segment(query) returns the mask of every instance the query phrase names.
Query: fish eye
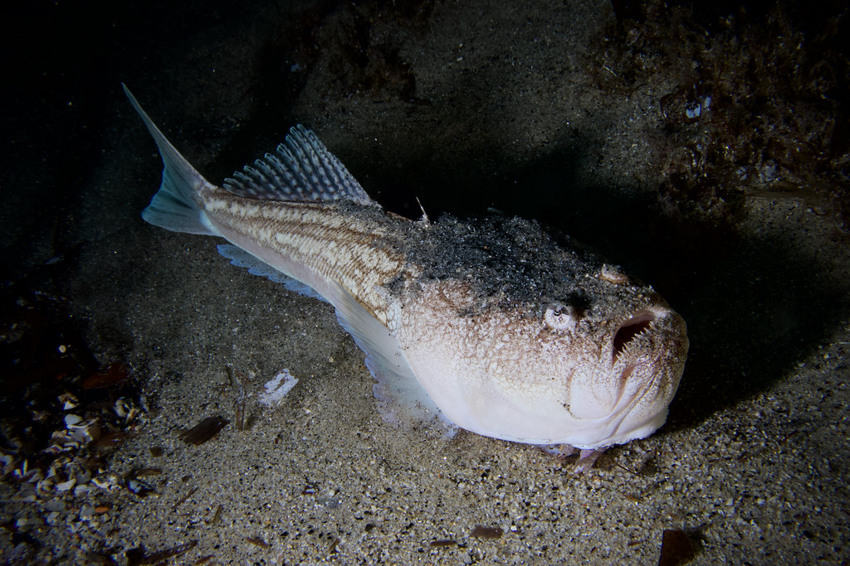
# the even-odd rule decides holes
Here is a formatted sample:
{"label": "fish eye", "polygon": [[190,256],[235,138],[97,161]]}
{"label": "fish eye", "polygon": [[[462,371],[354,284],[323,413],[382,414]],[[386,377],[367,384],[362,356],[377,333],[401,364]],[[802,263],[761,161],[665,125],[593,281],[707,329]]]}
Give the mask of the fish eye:
{"label": "fish eye", "polygon": [[553,303],[545,310],[544,319],[546,325],[555,330],[568,330],[574,328],[577,321],[577,317],[575,311],[572,307],[559,303]]}

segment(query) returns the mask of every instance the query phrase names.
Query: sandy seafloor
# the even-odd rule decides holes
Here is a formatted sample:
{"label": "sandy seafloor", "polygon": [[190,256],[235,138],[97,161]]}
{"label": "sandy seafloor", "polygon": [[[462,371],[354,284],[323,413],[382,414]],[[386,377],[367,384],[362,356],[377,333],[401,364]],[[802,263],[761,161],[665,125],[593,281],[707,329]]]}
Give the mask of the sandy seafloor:
{"label": "sandy seafloor", "polygon": [[[664,529],[684,529],[698,549],[694,564],[838,564],[850,562],[848,377],[850,242],[830,214],[801,198],[751,198],[720,253],[711,253],[716,230],[684,223],[664,239],[646,237],[659,215],[651,205],[655,168],[646,133],[661,131],[658,99],[675,86],[657,80],[626,95],[601,88],[588,76],[586,50],[614,17],[610,2],[536,2],[527,6],[476,0],[402,9],[389,4],[247,3],[242,9],[198,3],[146,8],[119,5],[98,15],[52,13],[44,35],[57,32],[56,44],[34,54],[16,91],[21,106],[11,118],[2,223],[9,282],[70,251],[53,272],[28,279],[26,288],[66,300],[74,323],[102,365],[118,360],[131,368],[143,412],[99,475],[104,488],[35,494],[35,485],[6,476],[0,487],[0,557],[8,563],[128,563],[126,550],[140,547],[147,556],[196,540],[195,547],[164,562],[178,564],[414,564],[656,564]],[[382,422],[362,354],[337,323],[331,307],[246,273],[217,255],[215,239],[170,233],[145,224],[138,215],[158,186],[160,166],[154,145],[119,89],[125,81],[174,144],[214,183],[273,146],[296,121],[312,127],[376,199],[394,210],[416,216],[416,196],[431,213],[485,214],[488,207],[544,221],[579,238],[654,285],[688,321],[692,352],[668,424],[652,437],[610,449],[589,473],[574,475],[572,465],[534,448],[461,432],[450,441],[428,431],[399,429]],[[177,435],[212,414],[233,420],[238,389],[228,382],[226,366],[249,377],[245,430],[228,424],[215,439],[194,447]],[[285,367],[300,381],[282,403],[270,408],[256,402],[264,384]],[[144,478],[156,491],[143,499],[122,486],[122,477],[140,467],[162,470]],[[471,536],[477,525],[503,530],[498,538]],[[677,237],[703,246],[683,250]]]}

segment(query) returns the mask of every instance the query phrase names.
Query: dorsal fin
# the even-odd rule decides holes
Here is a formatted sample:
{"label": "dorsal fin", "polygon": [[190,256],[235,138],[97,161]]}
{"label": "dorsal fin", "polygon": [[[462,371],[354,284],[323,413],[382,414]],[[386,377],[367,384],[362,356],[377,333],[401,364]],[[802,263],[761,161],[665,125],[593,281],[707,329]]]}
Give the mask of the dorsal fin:
{"label": "dorsal fin", "polygon": [[274,154],[268,153],[261,159],[256,160],[253,166],[248,165],[223,182],[223,188],[239,197],[300,202],[322,202],[340,200],[348,200],[361,205],[379,206],[366,192],[340,161],[331,153],[312,131],[299,124],[291,129],[284,142],[278,146]]}

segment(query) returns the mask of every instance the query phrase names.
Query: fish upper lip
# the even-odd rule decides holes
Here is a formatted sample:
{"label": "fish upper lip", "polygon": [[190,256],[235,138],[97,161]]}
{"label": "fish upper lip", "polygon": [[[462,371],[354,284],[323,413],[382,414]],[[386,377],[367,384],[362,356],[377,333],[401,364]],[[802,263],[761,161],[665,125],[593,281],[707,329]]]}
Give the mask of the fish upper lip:
{"label": "fish upper lip", "polygon": [[628,319],[622,322],[614,335],[612,342],[612,363],[616,363],[621,354],[628,352],[629,346],[633,339],[639,336],[649,329],[653,327],[655,322],[663,317],[665,313],[650,309],[643,309],[636,312]]}

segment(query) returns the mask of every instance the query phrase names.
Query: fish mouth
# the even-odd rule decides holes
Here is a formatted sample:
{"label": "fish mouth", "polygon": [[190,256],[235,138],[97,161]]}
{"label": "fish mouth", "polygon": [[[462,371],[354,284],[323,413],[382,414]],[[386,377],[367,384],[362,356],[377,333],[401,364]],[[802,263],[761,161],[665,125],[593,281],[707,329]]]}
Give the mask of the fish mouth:
{"label": "fish mouth", "polygon": [[[622,323],[616,332],[613,339],[612,362],[615,364],[621,355],[629,351],[630,347],[634,340],[652,327],[654,322],[659,318],[658,314],[649,310],[642,310],[637,312],[629,319]],[[627,368],[628,373],[630,374],[629,368]]]}
{"label": "fish mouth", "polygon": [[[670,376],[669,368],[678,356],[669,357],[668,353],[682,349],[681,338],[676,335],[678,315],[665,307],[638,310],[628,319],[620,324],[612,340],[612,365],[619,382],[613,413],[626,415],[632,408],[643,402],[647,395],[657,396],[657,388],[659,383]],[[631,385],[632,392],[624,398],[627,391],[637,372],[642,373],[638,382]],[[684,338],[685,344],[687,350],[687,338]],[[654,366],[647,370],[646,366]]]}
{"label": "fish mouth", "polygon": [[663,317],[664,313],[645,309],[636,312],[627,320],[621,323],[613,338],[612,353],[612,366],[620,365],[618,383],[614,405],[614,412],[619,413],[628,412],[629,408],[635,406],[638,402],[653,386],[658,376],[656,375],[640,387],[641,391],[627,400],[623,398],[630,380],[635,370],[653,362],[644,355],[634,355],[634,350],[640,351],[640,347],[635,345],[639,337],[655,329],[657,321]]}
{"label": "fish mouth", "polygon": [[[572,416],[597,423],[593,438],[588,438],[585,447],[599,447],[622,443],[635,438],[643,438],[658,428],[665,420],[669,403],[675,391],[681,371],[682,360],[687,348],[687,340],[684,334],[684,323],[675,312],[661,305],[654,305],[637,311],[629,318],[620,323],[610,340],[611,356],[605,385],[597,389],[598,395],[592,394],[582,398],[596,404]],[[608,399],[603,398],[608,387]]]}

